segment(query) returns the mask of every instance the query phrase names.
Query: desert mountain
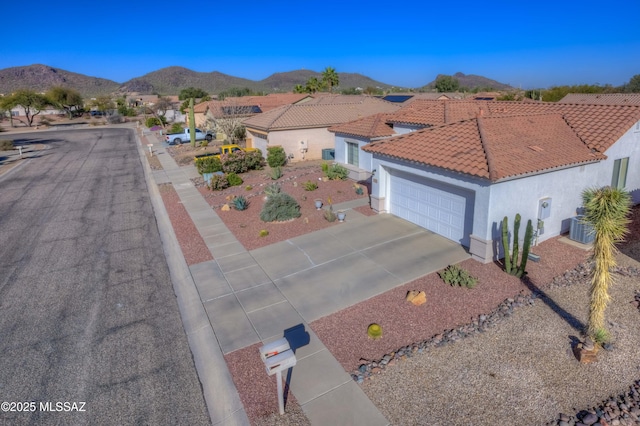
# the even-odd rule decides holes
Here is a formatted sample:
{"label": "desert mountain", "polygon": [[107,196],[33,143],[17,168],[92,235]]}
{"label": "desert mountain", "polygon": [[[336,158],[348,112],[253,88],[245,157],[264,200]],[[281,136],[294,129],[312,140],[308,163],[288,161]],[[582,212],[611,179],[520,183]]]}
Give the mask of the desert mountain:
{"label": "desert mountain", "polygon": [[44,92],[55,86],[61,86],[73,88],[77,90],[85,97],[92,97],[109,94],[115,91],[120,87],[119,83],[109,80],[95,77],[91,77],[44,65],[36,64],[36,65],[8,68],[0,70],[0,93],[5,94],[9,94],[19,89],[28,88],[40,92]]}
{"label": "desert mountain", "polygon": [[[276,73],[262,80],[256,81],[232,76],[218,72],[198,72],[177,66],[167,67],[132,79],[122,84],[110,80],[88,76],[44,65],[36,65],[8,68],[0,70],[0,94],[8,94],[18,89],[27,88],[43,92],[54,86],[64,86],[76,89],[86,98],[118,92],[123,93],[135,92],[143,94],[178,95],[181,90],[190,87],[200,88],[211,94],[216,94],[232,88],[245,88],[266,93],[291,91],[296,85],[304,85],[310,77],[321,79],[321,73],[309,70],[299,70]],[[393,89],[392,85],[376,81],[366,76],[355,73],[339,73],[339,85],[336,89],[377,87],[384,89]],[[458,79],[461,87],[472,88],[492,88],[496,90],[507,89],[511,86],[480,76],[457,73],[453,76]],[[434,90],[435,80],[421,89]]]}
{"label": "desert mountain", "polygon": [[[469,90],[476,88],[483,90],[496,90],[496,91],[513,89],[513,87],[485,77],[476,75],[466,75],[460,72],[458,72],[452,76],[459,81],[460,88],[465,88]],[[431,90],[435,89],[435,80],[422,87],[425,90]]]}

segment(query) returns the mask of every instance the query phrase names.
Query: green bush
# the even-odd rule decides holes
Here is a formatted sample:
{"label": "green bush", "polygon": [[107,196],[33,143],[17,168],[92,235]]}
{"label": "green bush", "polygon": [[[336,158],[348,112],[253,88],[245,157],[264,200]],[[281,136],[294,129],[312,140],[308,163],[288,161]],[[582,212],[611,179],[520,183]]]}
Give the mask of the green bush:
{"label": "green bush", "polygon": [[220,159],[212,155],[213,156],[207,156],[203,157],[195,158],[195,165],[198,172],[201,176],[204,173],[213,173],[217,172],[222,171],[222,165]]}
{"label": "green bush", "polygon": [[230,153],[221,155],[221,160],[223,171],[226,173],[233,173],[240,174],[249,171],[246,159],[245,160],[246,154],[243,150]]}
{"label": "green bush", "polygon": [[470,288],[474,288],[477,282],[477,278],[473,277],[465,270],[456,265],[450,265],[445,269],[439,272],[438,273],[441,278],[448,284],[452,286],[458,286]]}
{"label": "green bush", "polygon": [[282,146],[272,146],[267,148],[267,158],[266,160],[268,165],[273,168],[285,165],[287,160],[287,155]]}
{"label": "green bush", "polygon": [[214,174],[210,182],[209,187],[212,190],[222,190],[228,187],[229,183],[226,175],[216,174]]}
{"label": "green bush", "polygon": [[259,236],[261,237],[265,237],[269,235],[269,231],[265,229],[263,229],[259,231]]}
{"label": "green bush", "polygon": [[264,168],[265,162],[264,158],[260,149],[255,151],[249,151],[245,153],[245,159],[248,170],[260,170]]}
{"label": "green bush", "polygon": [[272,180],[276,180],[280,178],[282,175],[282,170],[280,166],[277,166],[271,169],[271,178]]}
{"label": "green bush", "polygon": [[260,214],[260,219],[265,222],[284,221],[299,217],[300,217],[300,206],[296,200],[293,197],[286,193],[280,192],[269,197],[265,203]]}
{"label": "green bush", "polygon": [[153,127],[153,126],[166,124],[166,118],[165,120],[162,116],[162,121],[156,117],[150,117],[146,119],[145,124],[146,127],[149,128]]}
{"label": "green bush", "polygon": [[348,170],[343,166],[339,164],[334,164],[329,166],[328,165],[326,171],[323,170],[326,176],[331,180],[345,180],[348,176]]}
{"label": "green bush", "polygon": [[317,183],[316,183],[309,180],[303,183],[303,187],[305,191],[313,191],[317,189],[318,187]]}
{"label": "green bush", "polygon": [[184,129],[181,123],[173,123],[171,127],[169,128],[168,132],[171,133],[183,133],[184,131]]}
{"label": "green bush", "polygon": [[281,187],[276,183],[272,183],[274,184],[267,185],[265,188],[264,192],[267,197],[277,194],[281,192]]}
{"label": "green bush", "polygon": [[232,172],[227,174],[227,179],[230,186],[238,186],[242,184],[243,180],[240,176],[235,173]]}
{"label": "green bush", "polygon": [[13,140],[0,140],[0,151],[2,151],[13,150],[14,148]]}
{"label": "green bush", "polygon": [[249,204],[248,200],[245,197],[241,195],[239,196],[234,198],[233,200],[233,204],[235,209],[241,211],[246,210]]}

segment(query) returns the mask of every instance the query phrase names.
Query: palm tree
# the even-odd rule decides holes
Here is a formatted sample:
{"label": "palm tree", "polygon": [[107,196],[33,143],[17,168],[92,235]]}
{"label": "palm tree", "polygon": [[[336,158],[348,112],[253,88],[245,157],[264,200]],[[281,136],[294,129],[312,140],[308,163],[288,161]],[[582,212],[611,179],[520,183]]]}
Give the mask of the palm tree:
{"label": "palm tree", "polygon": [[294,93],[306,93],[306,87],[300,84],[296,84],[293,90]]}
{"label": "palm tree", "polygon": [[310,77],[306,83],[306,91],[309,93],[315,93],[320,90],[321,86],[321,84],[319,80],[315,77]]}
{"label": "palm tree", "polygon": [[330,67],[326,67],[322,74],[322,81],[325,86],[329,88],[329,92],[332,92],[332,87],[339,85],[339,77],[334,68]]}
{"label": "palm tree", "polygon": [[587,189],[583,191],[582,196],[585,209],[584,221],[593,227],[594,240],[591,258],[594,263],[591,280],[589,315],[586,334],[598,343],[606,339],[607,334],[604,324],[604,315],[607,304],[610,299],[608,288],[613,281],[611,270],[616,264],[615,256],[617,252],[616,243],[623,241],[624,237],[628,232],[627,225],[629,221],[628,216],[630,212],[631,200],[630,194],[623,189],[608,187]]}

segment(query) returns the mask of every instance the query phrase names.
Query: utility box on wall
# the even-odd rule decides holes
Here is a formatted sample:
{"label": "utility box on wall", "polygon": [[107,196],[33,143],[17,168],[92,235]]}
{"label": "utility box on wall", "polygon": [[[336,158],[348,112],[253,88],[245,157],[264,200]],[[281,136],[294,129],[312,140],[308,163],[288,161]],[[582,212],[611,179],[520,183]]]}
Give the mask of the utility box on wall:
{"label": "utility box on wall", "polygon": [[539,200],[539,206],[538,219],[543,220],[544,220],[550,217],[551,207],[551,203],[552,199],[550,198],[544,198]]}

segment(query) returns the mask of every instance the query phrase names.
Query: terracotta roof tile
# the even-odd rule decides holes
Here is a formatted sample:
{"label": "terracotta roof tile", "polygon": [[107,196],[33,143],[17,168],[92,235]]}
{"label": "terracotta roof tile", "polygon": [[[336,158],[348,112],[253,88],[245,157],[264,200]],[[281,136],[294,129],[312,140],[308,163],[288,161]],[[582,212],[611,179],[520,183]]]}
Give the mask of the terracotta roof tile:
{"label": "terracotta roof tile", "polygon": [[583,94],[569,93],[557,103],[572,104],[608,105],[640,105],[640,93],[621,93],[599,94]]}
{"label": "terracotta roof tile", "polygon": [[424,164],[495,181],[524,174],[539,173],[555,168],[595,161],[606,157],[597,153],[593,153],[573,131],[561,115],[557,114],[480,117],[440,126],[427,128],[418,131],[372,143],[364,147],[365,151],[400,159]]}
{"label": "terracotta roof tile", "polygon": [[384,113],[381,113],[366,117],[340,125],[330,127],[328,130],[331,132],[354,136],[363,137],[370,139],[393,136],[397,133],[392,128],[387,122],[387,118],[391,115]]}
{"label": "terracotta roof tile", "polygon": [[391,103],[370,97],[366,97],[359,102],[334,104],[314,104],[304,103],[284,106],[249,118],[244,121],[246,127],[265,131],[301,128],[310,128],[327,127],[351,121],[367,116],[383,112],[395,112],[399,107]]}

